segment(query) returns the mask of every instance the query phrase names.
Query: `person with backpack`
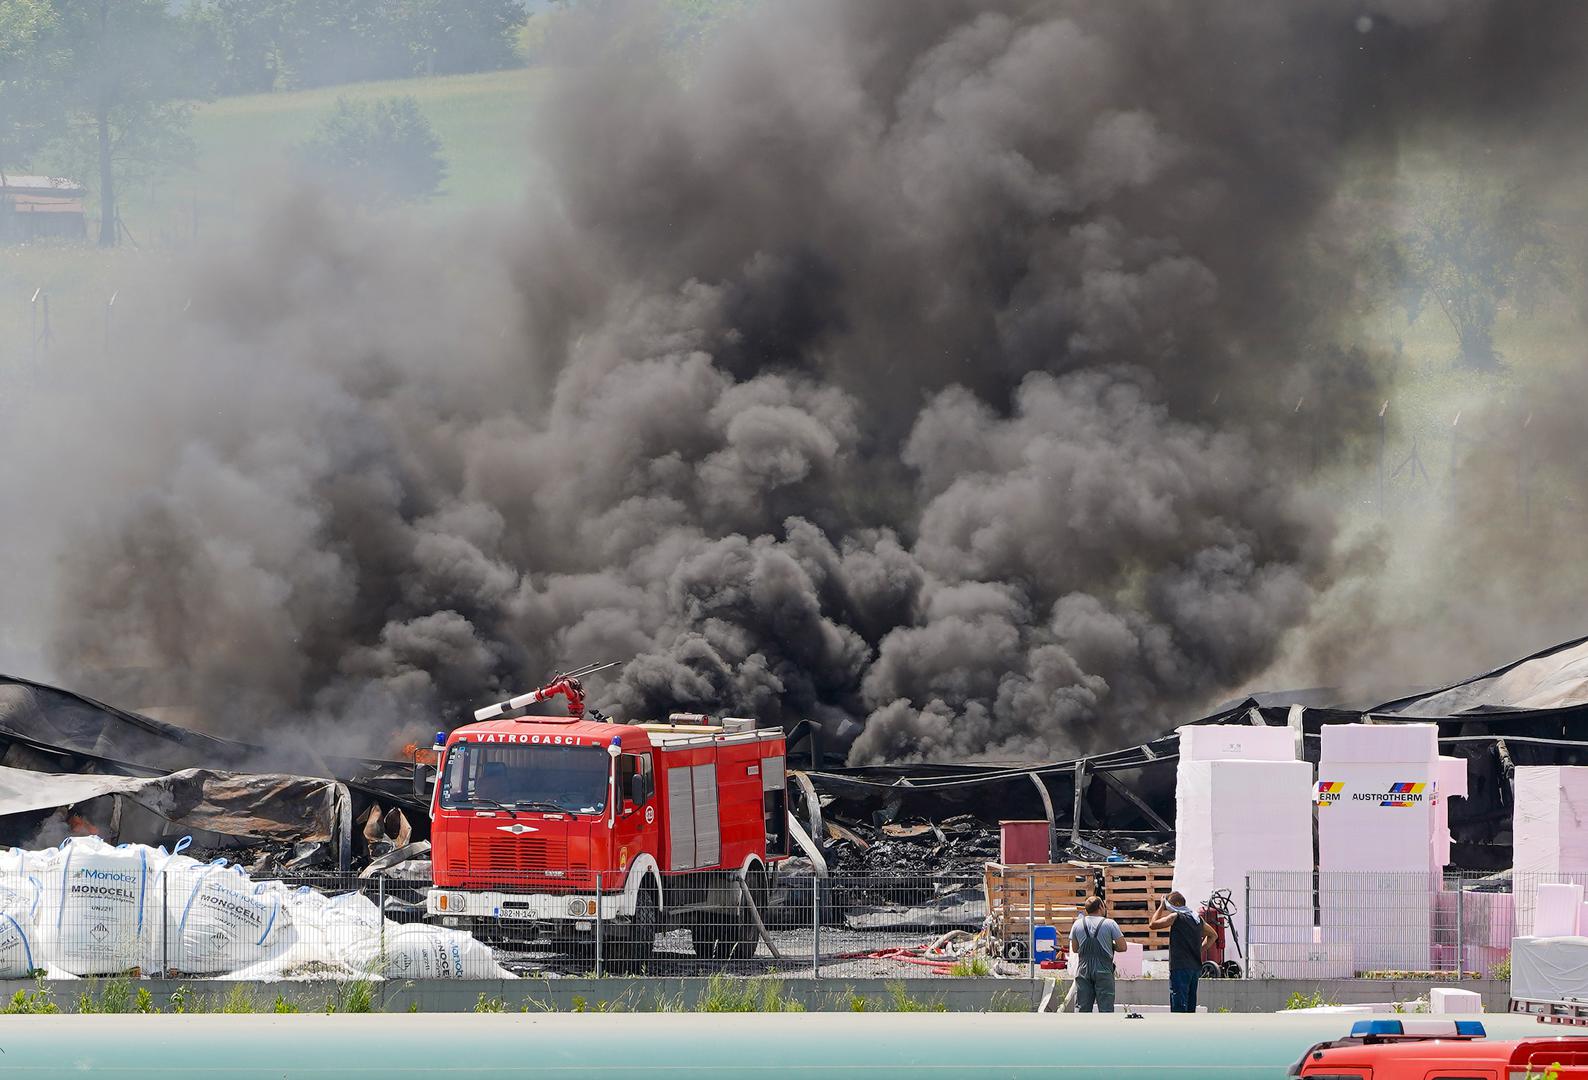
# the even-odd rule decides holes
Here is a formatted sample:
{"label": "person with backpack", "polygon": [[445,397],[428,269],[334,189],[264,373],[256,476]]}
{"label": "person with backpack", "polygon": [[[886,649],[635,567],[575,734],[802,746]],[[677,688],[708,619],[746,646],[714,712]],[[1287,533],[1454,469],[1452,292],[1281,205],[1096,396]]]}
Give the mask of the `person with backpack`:
{"label": "person with backpack", "polygon": [[1114,920],[1104,917],[1101,897],[1093,896],[1086,900],[1083,915],[1075,920],[1070,933],[1070,947],[1078,961],[1075,982],[1076,1012],[1092,1012],[1094,1004],[1098,1013],[1113,1013],[1116,987],[1113,954],[1126,951],[1127,946],[1122,932]]}
{"label": "person with backpack", "polygon": [[1165,897],[1159,897],[1156,908],[1149,922],[1150,930],[1169,930],[1169,955],[1170,1011],[1174,1013],[1195,1013],[1197,1009],[1197,989],[1205,948],[1216,940],[1216,930],[1187,906],[1184,894],[1173,890]]}

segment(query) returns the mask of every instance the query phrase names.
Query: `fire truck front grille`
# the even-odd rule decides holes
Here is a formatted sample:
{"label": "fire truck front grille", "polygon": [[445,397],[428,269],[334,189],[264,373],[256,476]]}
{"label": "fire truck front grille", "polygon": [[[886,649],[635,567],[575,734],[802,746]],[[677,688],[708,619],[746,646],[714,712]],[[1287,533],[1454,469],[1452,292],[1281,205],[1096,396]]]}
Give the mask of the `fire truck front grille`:
{"label": "fire truck front grille", "polygon": [[564,838],[504,836],[500,838],[475,836],[468,839],[469,877],[496,880],[509,885],[514,879],[530,876],[545,876],[547,871],[562,871],[567,869],[567,844]]}

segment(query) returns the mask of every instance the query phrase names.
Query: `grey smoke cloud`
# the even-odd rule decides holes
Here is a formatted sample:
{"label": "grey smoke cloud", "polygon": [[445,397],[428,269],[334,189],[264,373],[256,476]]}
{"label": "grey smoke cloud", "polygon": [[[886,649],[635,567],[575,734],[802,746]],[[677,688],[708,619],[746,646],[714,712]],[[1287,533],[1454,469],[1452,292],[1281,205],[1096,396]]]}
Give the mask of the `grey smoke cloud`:
{"label": "grey smoke cloud", "polygon": [[[1502,4],[1376,4],[1371,34],[1335,3],[1268,5],[824,1],[755,7],[709,42],[683,79],[638,46],[565,70],[540,126],[547,192],[514,212],[428,225],[350,220],[321,196],[298,190],[273,205],[244,248],[204,254],[193,271],[193,318],[128,334],[127,357],[96,385],[47,385],[11,437],[57,462],[42,489],[61,563],[56,666],[87,690],[118,666],[177,671],[205,722],[235,734],[301,728],[348,748],[375,750],[590,658],[628,661],[596,698],[627,717],[694,708],[783,722],[815,716],[853,740],[853,760],[1067,754],[1160,728],[1265,668],[1335,573],[1330,516],[1293,488],[1293,434],[1273,412],[1274,391],[1328,378],[1372,393],[1368,358],[1342,349],[1312,360],[1348,328],[1355,267],[1318,232],[1346,163],[1423,118],[1478,123],[1495,100],[1525,112],[1565,58],[1502,29],[1492,39],[1513,74],[1492,97],[1446,85],[1482,65]],[[1580,28],[1578,9],[1549,7],[1533,16]],[[61,429],[69,414],[93,416],[93,432]]]}

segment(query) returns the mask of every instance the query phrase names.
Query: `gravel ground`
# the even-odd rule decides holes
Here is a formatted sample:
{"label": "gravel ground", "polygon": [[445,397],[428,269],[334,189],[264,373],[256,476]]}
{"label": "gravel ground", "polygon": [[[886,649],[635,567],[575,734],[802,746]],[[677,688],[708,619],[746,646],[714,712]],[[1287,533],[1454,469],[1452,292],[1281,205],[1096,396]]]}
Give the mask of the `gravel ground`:
{"label": "gravel ground", "polygon": [[[771,935],[783,959],[773,957],[764,942],[759,943],[756,956],[743,960],[700,959],[693,955],[688,930],[675,930],[659,936],[654,957],[646,966],[646,975],[669,977],[695,977],[725,974],[750,977],[772,975],[788,978],[808,978],[815,974],[812,961],[813,932],[808,928],[774,930]],[[824,978],[884,978],[917,977],[932,974],[932,969],[903,961],[848,956],[890,948],[927,945],[952,927],[891,931],[859,930],[823,927],[820,933],[820,976]],[[541,949],[500,947],[496,950],[499,963],[518,974],[543,976],[584,975],[592,971],[593,961]]]}

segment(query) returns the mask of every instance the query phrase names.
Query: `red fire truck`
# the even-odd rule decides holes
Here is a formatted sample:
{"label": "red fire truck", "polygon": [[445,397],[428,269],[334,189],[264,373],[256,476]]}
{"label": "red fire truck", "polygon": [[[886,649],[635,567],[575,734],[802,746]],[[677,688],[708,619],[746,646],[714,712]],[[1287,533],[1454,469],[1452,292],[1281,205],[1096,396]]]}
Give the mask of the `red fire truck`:
{"label": "red fire truck", "polygon": [[[426,912],[437,920],[491,937],[529,937],[594,948],[598,932],[605,956],[621,963],[649,956],[658,931],[675,926],[689,927],[697,955],[722,959],[751,956],[755,945],[757,912],[765,910],[773,864],[788,854],[789,827],[785,766],[785,737],[781,729],[757,729],[753,721],[676,713],[667,723],[619,724],[586,707],[580,678],[587,670],[560,676],[544,687],[476,711],[476,722],[437,737],[436,777],[431,798],[432,880]],[[567,702],[568,715],[518,715],[525,708],[559,697]]]}
{"label": "red fire truck", "polygon": [[1291,1069],[1289,1075],[1320,1080],[1564,1080],[1588,1077],[1588,1039],[1580,1036],[1487,1040],[1482,1021],[1432,1018],[1358,1020],[1348,1037],[1321,1043],[1309,1049]]}

